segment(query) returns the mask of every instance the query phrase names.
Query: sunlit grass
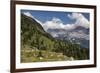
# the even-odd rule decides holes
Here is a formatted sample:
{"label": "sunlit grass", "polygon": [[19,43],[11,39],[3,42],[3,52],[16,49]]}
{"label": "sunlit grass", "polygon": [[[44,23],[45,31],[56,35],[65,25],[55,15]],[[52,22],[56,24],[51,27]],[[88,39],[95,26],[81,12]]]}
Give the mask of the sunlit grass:
{"label": "sunlit grass", "polygon": [[[66,56],[61,53],[58,53],[44,50],[30,49],[22,49],[21,52],[21,61],[22,63],[33,62],[41,62],[54,61],[63,61],[74,60],[71,58]],[[38,54],[41,53],[41,55]]]}

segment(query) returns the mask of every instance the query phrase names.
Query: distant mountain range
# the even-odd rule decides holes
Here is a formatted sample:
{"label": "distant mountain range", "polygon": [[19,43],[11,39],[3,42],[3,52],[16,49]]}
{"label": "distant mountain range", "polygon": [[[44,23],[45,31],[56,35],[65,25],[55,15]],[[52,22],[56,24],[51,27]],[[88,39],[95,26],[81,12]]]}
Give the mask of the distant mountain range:
{"label": "distant mountain range", "polygon": [[[75,28],[75,29],[68,31],[64,29],[48,29],[47,32],[51,34],[54,38],[62,40],[71,42],[72,43],[80,44],[82,46],[80,47],[89,48],[89,29],[84,28],[84,27],[79,26]],[[79,36],[78,37],[78,35],[79,35]]]}

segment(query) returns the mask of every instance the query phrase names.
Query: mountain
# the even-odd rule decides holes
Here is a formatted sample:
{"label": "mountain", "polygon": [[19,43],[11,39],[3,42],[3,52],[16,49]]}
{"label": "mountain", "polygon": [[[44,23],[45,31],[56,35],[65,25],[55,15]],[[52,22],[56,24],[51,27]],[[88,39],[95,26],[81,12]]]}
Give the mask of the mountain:
{"label": "mountain", "polygon": [[[40,42],[44,42],[43,40],[47,40],[45,41],[46,44],[46,41],[48,42],[50,42],[55,39],[49,34],[47,32],[44,31],[43,27],[35,20],[33,18],[24,15],[24,14],[21,14],[21,41],[22,41],[22,43],[24,45],[27,44],[31,46],[33,45],[33,46],[37,46],[36,43],[40,40]],[[33,44],[32,44],[33,43]],[[42,43],[43,44],[43,43]],[[35,45],[34,45],[35,44]]]}
{"label": "mountain", "polygon": [[77,43],[81,45],[81,47],[88,48],[89,48],[89,28],[85,28],[80,26],[77,26],[76,28],[72,30],[58,29],[48,29],[47,32],[51,34],[54,38],[61,40],[68,41],[72,43],[76,43],[77,45]]}
{"label": "mountain", "polygon": [[[75,43],[71,42],[68,41],[70,40],[65,41],[64,39],[63,41],[64,37],[67,37],[67,40],[69,36],[67,35],[70,34],[66,32],[65,34],[65,31],[67,30],[60,29],[62,30],[56,29],[52,29],[52,30],[50,29],[47,31],[44,30],[41,24],[37,22],[34,18],[29,17],[23,14],[21,14],[21,46],[22,54],[21,52],[22,61],[24,60],[25,63],[26,57],[30,57],[30,59],[27,58],[27,62],[28,61],[31,59],[32,62],[33,60],[33,55],[35,59],[34,61],[38,61],[37,62],[42,60],[40,60],[42,56],[42,59],[43,57],[42,61],[47,61],[51,60],[50,61],[53,59],[55,60],[56,58],[57,62],[59,60],[71,60],[73,57],[73,60],[80,60],[89,59],[89,49],[83,48],[85,47],[80,47],[80,44]],[[54,36],[50,33],[53,33],[51,32],[56,33],[58,32],[58,34]],[[59,39],[60,37],[62,38],[63,36],[63,39]],[[58,57],[56,56],[57,54],[58,56]],[[83,39],[82,41],[84,41]],[[48,58],[47,56],[48,54]],[[82,48],[84,49],[81,49]]]}

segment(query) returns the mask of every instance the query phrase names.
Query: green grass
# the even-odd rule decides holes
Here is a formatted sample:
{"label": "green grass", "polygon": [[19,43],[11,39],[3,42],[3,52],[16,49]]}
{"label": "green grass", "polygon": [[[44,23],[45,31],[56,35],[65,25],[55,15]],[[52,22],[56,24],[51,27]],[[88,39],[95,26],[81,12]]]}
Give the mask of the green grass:
{"label": "green grass", "polygon": [[[45,50],[29,49],[22,49],[21,52],[21,62],[24,63],[37,62],[42,62],[55,61],[69,61],[74,59],[72,57],[68,57],[62,54],[63,53],[58,53]],[[41,56],[40,54],[41,52]]]}

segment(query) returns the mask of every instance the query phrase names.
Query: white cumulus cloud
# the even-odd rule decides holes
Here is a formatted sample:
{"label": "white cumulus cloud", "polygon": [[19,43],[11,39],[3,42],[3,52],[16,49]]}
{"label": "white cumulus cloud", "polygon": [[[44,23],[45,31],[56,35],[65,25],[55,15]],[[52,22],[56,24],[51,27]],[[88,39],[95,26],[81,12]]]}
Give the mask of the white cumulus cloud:
{"label": "white cumulus cloud", "polygon": [[87,28],[89,28],[89,21],[80,13],[71,13],[73,14],[68,14],[68,17],[73,20],[74,18],[76,20],[74,24],[77,26],[81,26]]}
{"label": "white cumulus cloud", "polygon": [[89,21],[80,13],[74,13],[66,15],[71,19],[76,21],[72,24],[64,24],[63,21],[59,18],[53,17],[52,20],[49,20],[44,23],[43,24],[44,29],[47,31],[49,29],[61,29],[70,30],[74,29],[78,26],[84,27],[85,28],[89,28]]}
{"label": "white cumulus cloud", "polygon": [[64,24],[61,20],[61,19],[54,17],[53,16],[52,20],[46,21],[43,25],[44,29],[47,31],[49,29],[60,29],[71,30],[75,28],[76,26],[73,24]]}
{"label": "white cumulus cloud", "polygon": [[44,29],[47,31],[49,29],[62,29],[64,26],[62,22],[59,18],[53,17],[52,20],[46,21],[43,25]]}

